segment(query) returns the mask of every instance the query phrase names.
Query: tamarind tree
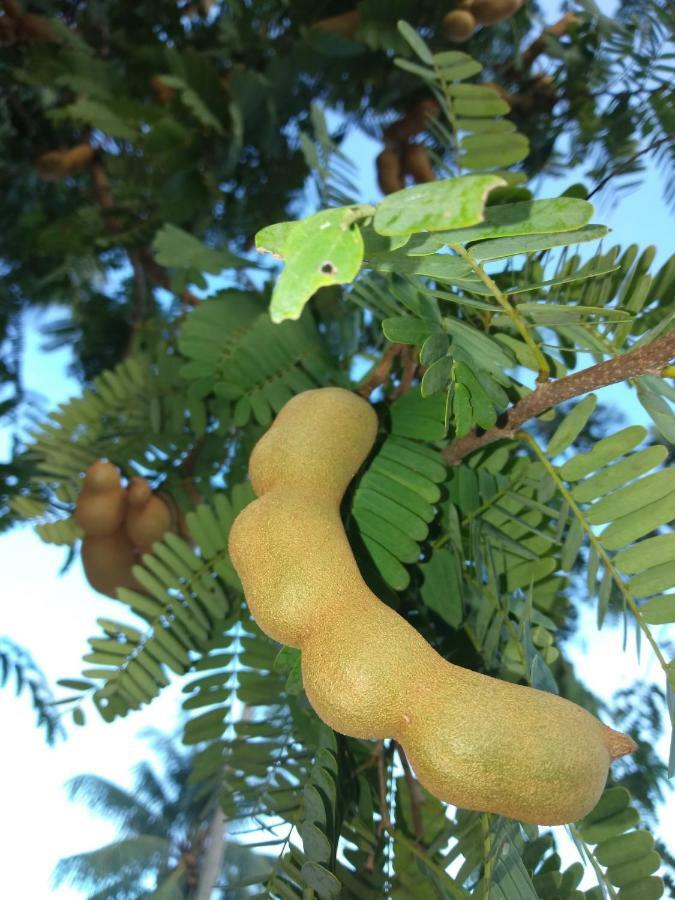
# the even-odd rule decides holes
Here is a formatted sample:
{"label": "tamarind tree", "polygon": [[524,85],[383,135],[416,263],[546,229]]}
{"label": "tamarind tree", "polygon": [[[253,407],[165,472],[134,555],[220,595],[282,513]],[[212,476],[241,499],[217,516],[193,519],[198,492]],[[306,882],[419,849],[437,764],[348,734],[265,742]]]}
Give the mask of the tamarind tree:
{"label": "tamarind tree", "polygon": [[[124,611],[117,620],[101,619],[82,661],[66,660],[59,707],[41,699],[51,731],[53,708],[82,725],[92,713],[111,723],[151,703],[172,678],[184,680],[184,743],[193,747],[192,780],[218,800],[231,837],[252,820],[269,863],[247,883],[253,896],[288,898],[659,898],[673,879],[669,850],[648,831],[666,774],[644,734],[675,708],[675,666],[661,626],[675,622],[675,472],[672,467],[675,257],[655,266],[655,247],[613,246],[591,197],[635,182],[648,160],[664,171],[664,196],[672,201],[674,145],[668,3],[624,1],[611,21],[588,0],[556,21],[547,21],[534,3],[458,3],[474,22],[459,49],[447,26],[450,0],[331,2],[64,3],[4,1],[0,24],[0,175],[2,182],[1,366],[6,393],[0,412],[11,428],[26,413],[21,364],[26,310],[59,305],[64,317],[50,328],[51,345],[72,347],[83,392],[19,434],[2,470],[1,527],[30,521],[40,538],[75,556],[114,535],[115,550],[96,550],[97,583],[115,592]],[[344,737],[320,721],[304,694],[299,652],[265,636],[252,617],[227,549],[231,524],[254,496],[247,472],[253,446],[292,396],[317,387],[345,388],[370,401],[378,417],[376,443],[340,506],[350,545],[367,586],[453,664],[568,698],[629,733],[639,748],[615,766],[596,808],[568,829],[580,859],[563,869],[559,831],[447,806],[421,787],[400,743]],[[565,651],[581,602],[593,603],[599,623],[623,623],[626,643],[642,644],[661,671],[663,691],[622,696],[613,717],[577,677]],[[625,381],[654,423],[605,429],[596,390]],[[376,166],[383,198],[361,196],[358,161],[346,157],[341,140],[354,125],[383,145]],[[219,841],[199,841],[198,877],[175,871],[171,896],[210,897]],[[583,160],[588,182],[535,197],[534,175],[559,175]],[[113,464],[93,507],[101,513],[82,514],[93,465],[103,458]],[[148,501],[161,513],[157,540],[141,515]],[[131,484],[138,522],[128,528]],[[586,872],[596,886],[579,889]],[[324,110],[339,114],[329,129]],[[498,711],[494,728],[509,728]]]}

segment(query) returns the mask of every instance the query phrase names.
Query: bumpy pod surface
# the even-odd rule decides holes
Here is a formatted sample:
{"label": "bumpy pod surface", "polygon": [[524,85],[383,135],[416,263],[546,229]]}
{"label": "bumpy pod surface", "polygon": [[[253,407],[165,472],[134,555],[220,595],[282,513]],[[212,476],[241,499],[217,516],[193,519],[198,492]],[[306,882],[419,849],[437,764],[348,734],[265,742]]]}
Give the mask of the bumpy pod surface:
{"label": "bumpy pod surface", "polygon": [[242,511],[231,528],[229,543],[231,559],[241,579],[252,615],[269,637],[302,650],[302,669],[305,692],[318,715],[335,730],[350,736],[373,739],[393,737],[404,747],[421,782],[440,799],[464,808],[497,813],[537,824],[562,824],[578,820],[594,807],[603,789],[611,759],[635,749],[632,740],[608,728],[576,704],[545,692],[504,682],[448,663],[399,615],[381,602],[364,583],[346,537],[338,509],[346,488],[373,446],[377,428],[376,415],[368,403],[350,392],[334,387],[300,393],[286,404],[253,451],[250,462],[251,482],[259,498]]}

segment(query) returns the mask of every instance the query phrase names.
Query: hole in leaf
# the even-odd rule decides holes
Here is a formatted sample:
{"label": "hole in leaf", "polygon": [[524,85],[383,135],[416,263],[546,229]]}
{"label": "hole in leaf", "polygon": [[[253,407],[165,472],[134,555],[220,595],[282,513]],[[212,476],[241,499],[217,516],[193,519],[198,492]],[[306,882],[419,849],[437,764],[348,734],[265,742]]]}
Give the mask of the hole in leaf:
{"label": "hole in leaf", "polygon": [[321,266],[320,271],[324,274],[328,275],[332,275],[336,274],[337,270],[334,264],[329,261],[325,261]]}

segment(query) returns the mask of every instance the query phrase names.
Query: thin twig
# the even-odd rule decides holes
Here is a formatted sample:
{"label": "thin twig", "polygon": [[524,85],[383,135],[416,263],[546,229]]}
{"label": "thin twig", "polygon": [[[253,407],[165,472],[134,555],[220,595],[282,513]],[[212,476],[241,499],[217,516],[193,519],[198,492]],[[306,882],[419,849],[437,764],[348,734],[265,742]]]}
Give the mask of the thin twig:
{"label": "thin twig", "polygon": [[648,146],[642,149],[626,160],[622,163],[620,163],[589,192],[587,199],[589,199],[595,194],[602,190],[609,181],[630,167],[632,163],[644,155],[671,141],[675,136],[672,132],[654,141]]}
{"label": "thin twig", "polygon": [[519,401],[504,414],[500,423],[485,431],[477,429],[451,443],[443,453],[448,465],[457,465],[472,452],[503,438],[513,438],[524,423],[565,401],[605,386],[646,374],[661,376],[675,356],[675,332],[670,332],[645,346],[641,346],[602,363],[587,368],[574,374],[557,380],[539,384],[536,389]]}
{"label": "thin twig", "polygon": [[367,376],[366,379],[358,389],[357,393],[361,396],[367,399],[373,390],[385,383],[389,376],[395,357],[400,354],[405,345],[394,343],[388,346],[380,359],[370,371]]}

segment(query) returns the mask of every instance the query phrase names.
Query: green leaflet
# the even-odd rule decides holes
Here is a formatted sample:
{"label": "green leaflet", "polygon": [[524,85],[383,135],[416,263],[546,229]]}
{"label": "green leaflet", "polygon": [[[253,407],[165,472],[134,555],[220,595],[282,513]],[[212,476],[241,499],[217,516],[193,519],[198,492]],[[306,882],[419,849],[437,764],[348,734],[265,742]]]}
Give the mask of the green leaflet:
{"label": "green leaflet", "polygon": [[289,232],[284,243],[284,255],[285,267],[274,287],[270,309],[272,322],[279,323],[286,319],[298,320],[306,303],[320,287],[351,282],[357,275],[363,260],[364,246],[360,230],[353,222],[352,210],[348,207],[319,212],[296,224]]}
{"label": "green leaflet", "polygon": [[510,257],[521,254],[527,254],[549,249],[560,246],[568,246],[600,239],[609,233],[609,229],[604,226],[596,225],[587,225],[576,230],[550,235],[526,235],[518,237],[512,237],[483,241],[471,251],[474,258],[482,262]]}
{"label": "green leaflet", "polygon": [[376,232],[386,236],[407,235],[422,231],[438,231],[473,225],[483,220],[486,199],[492,189],[506,183],[500,176],[488,175],[468,175],[462,177],[407,188],[389,195],[378,205],[373,222]]}
{"label": "green leaflet", "polygon": [[294,222],[281,222],[266,227],[257,232],[255,239],[257,250],[262,253],[269,253],[283,260],[286,243],[291,232],[298,223]]}
{"label": "green leaflet", "polygon": [[424,579],[421,591],[425,603],[445,621],[454,628],[459,628],[463,618],[462,589],[461,571],[455,554],[449,550],[439,549],[434,552],[428,562],[420,566]]}
{"label": "green leaflet", "polygon": [[549,441],[547,453],[551,456],[556,456],[568,448],[576,439],[583,429],[594,410],[597,402],[597,396],[590,394],[574,406],[570,413],[565,417]]}
{"label": "green leaflet", "polygon": [[251,266],[250,262],[232,253],[226,248],[218,250],[209,247],[182,229],[172,224],[165,224],[155,236],[153,243],[156,261],[160,264],[172,268],[193,268],[201,272],[205,272],[216,275],[228,268]]}
{"label": "green leaflet", "polygon": [[[414,256],[435,252],[443,247],[455,243],[467,244],[471,242],[489,239],[531,234],[556,233],[575,230],[588,223],[593,212],[593,206],[586,201],[572,198],[559,198],[548,200],[538,200],[500,205],[486,208],[484,221],[479,224],[468,227],[426,236],[413,237],[406,248],[407,255]],[[494,143],[494,135],[489,137]]]}

